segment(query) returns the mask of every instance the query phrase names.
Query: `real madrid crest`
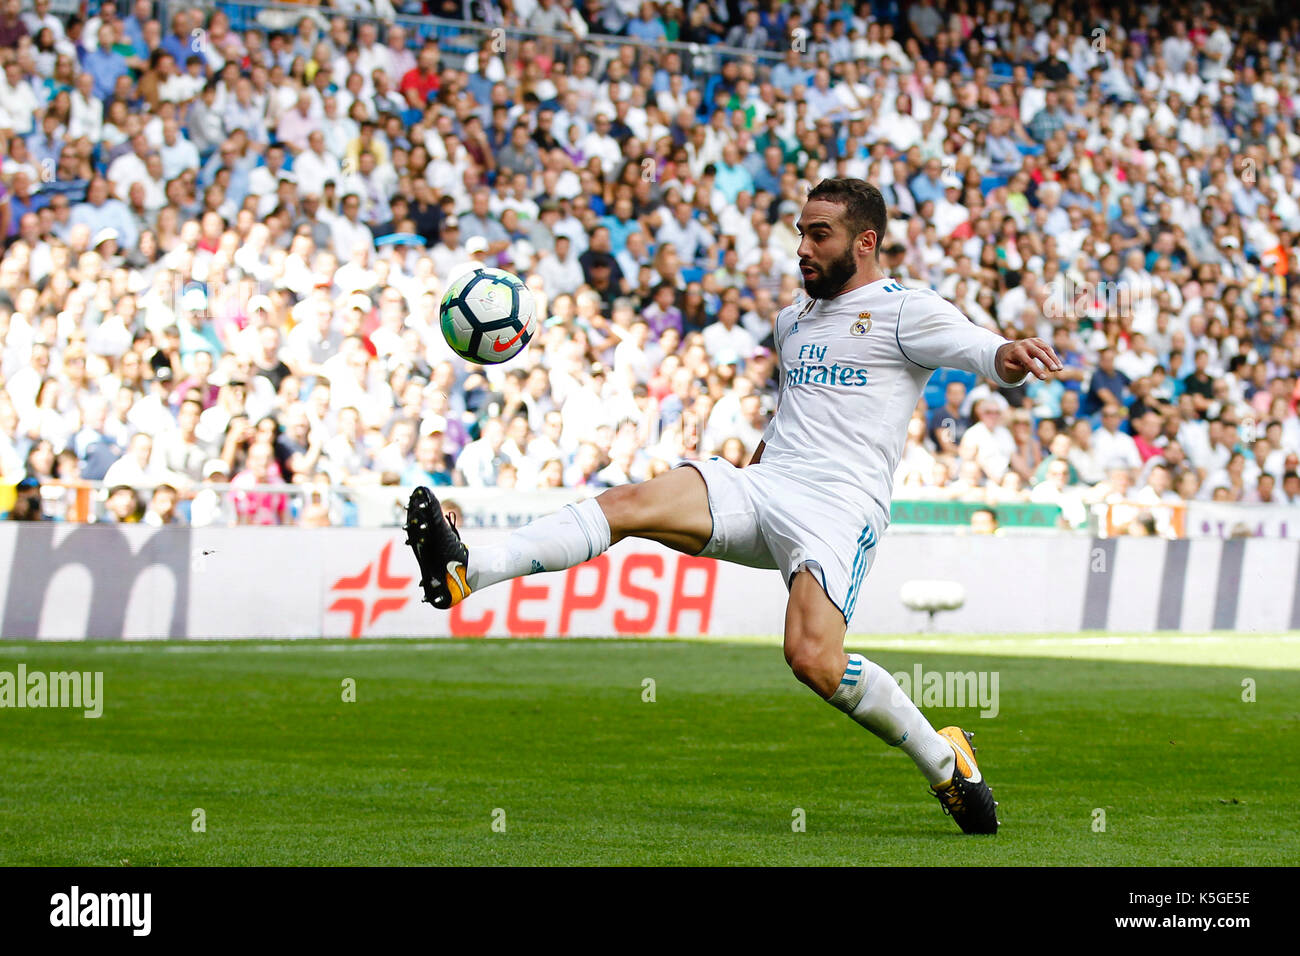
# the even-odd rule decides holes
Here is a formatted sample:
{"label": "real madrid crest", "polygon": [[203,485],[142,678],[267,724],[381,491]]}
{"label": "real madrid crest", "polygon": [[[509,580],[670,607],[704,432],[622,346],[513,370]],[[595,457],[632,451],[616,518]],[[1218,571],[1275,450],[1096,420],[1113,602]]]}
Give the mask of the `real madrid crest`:
{"label": "real madrid crest", "polygon": [[872,325],[870,318],[872,312],[864,311],[859,313],[858,318],[850,325],[850,333],[855,336],[864,336],[868,334]]}

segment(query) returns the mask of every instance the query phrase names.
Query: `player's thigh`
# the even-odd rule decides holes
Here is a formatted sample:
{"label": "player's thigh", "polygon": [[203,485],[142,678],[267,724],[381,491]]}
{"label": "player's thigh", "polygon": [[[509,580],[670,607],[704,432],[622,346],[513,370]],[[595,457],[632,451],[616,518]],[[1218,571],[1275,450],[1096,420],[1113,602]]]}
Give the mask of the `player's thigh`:
{"label": "player's thigh", "polygon": [[798,677],[826,697],[833,693],[843,674],[847,661],[843,648],[847,625],[841,610],[830,598],[816,572],[806,567],[793,574],[785,620],[784,649],[787,662]]}
{"label": "player's thigh", "polygon": [[597,499],[610,525],[612,543],[627,537],[642,537],[689,554],[698,554],[706,548],[713,532],[713,523],[706,484],[701,474],[694,468],[684,467],[671,470],[642,483],[614,487],[601,494]]}
{"label": "player's thigh", "polygon": [[824,596],[839,610],[843,622],[851,621],[862,586],[876,555],[877,530],[885,525],[878,508],[857,504],[781,480],[757,490],[762,534],[775,565],[781,569],[787,586],[792,587],[796,574],[806,569],[814,575]]}

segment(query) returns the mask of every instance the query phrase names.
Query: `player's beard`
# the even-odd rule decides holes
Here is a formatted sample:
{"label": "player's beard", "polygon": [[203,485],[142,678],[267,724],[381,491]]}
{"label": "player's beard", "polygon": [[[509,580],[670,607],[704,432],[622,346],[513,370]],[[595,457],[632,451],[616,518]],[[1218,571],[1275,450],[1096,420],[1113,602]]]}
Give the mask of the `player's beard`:
{"label": "player's beard", "polygon": [[844,254],[824,267],[815,263],[811,264],[818,270],[815,278],[804,278],[805,291],[811,299],[825,299],[835,296],[857,272],[857,263],[851,250],[846,250]]}

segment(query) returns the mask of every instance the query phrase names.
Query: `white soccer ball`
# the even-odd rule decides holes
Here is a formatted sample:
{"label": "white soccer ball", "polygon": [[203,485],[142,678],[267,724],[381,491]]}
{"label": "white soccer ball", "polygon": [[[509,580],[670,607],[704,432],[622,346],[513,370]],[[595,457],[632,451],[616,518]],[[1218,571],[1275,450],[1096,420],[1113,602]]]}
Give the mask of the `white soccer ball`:
{"label": "white soccer ball", "polygon": [[477,364],[498,364],[511,359],[526,347],[538,330],[535,302],[532,293],[518,276],[497,268],[481,267],[460,276],[448,287],[441,300],[440,319],[442,331],[449,346],[466,361]]}

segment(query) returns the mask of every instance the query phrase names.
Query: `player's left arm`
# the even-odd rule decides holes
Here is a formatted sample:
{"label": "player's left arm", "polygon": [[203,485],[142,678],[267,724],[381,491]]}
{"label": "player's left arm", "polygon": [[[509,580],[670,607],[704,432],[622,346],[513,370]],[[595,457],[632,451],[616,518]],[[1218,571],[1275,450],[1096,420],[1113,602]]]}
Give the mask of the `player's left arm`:
{"label": "player's left arm", "polygon": [[928,289],[907,293],[901,308],[896,332],[899,349],[909,362],[927,369],[950,367],[987,377],[1006,388],[1022,384],[1030,373],[1043,380],[1062,368],[1062,363],[1048,343],[1039,337],[1010,341],[998,334],[974,324],[954,306]]}

